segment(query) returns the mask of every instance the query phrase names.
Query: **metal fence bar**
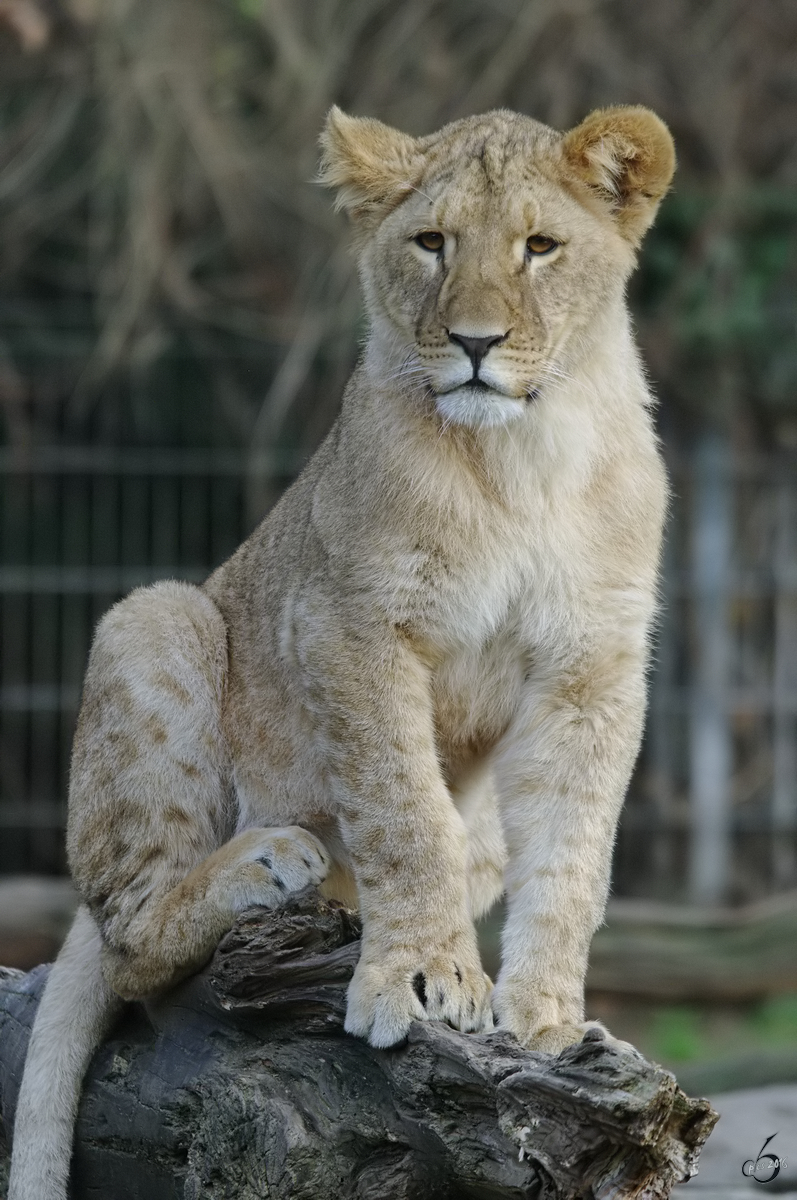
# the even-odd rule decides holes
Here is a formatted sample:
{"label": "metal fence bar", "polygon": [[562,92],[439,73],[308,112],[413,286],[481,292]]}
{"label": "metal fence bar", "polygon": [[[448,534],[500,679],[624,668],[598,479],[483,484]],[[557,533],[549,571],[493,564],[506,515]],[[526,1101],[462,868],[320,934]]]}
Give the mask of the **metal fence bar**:
{"label": "metal fence bar", "polygon": [[53,684],[18,684],[0,686],[0,709],[10,712],[45,712],[76,711],[80,701],[80,688],[76,686]]}
{"label": "metal fence bar", "polygon": [[728,453],[725,442],[718,437],[706,439],[695,459],[695,492],[693,514],[693,574],[695,633],[693,648],[695,674],[691,711],[690,777],[693,824],[689,863],[689,893],[694,903],[718,904],[726,899],[730,874],[731,852],[730,785],[733,753],[725,703],[729,680],[728,578],[732,543]]}
{"label": "metal fence bar", "polygon": [[269,478],[295,475],[304,463],[301,456],[289,453],[257,452],[250,455],[240,451],[212,450],[179,450],[159,449],[130,450],[92,446],[69,446],[54,445],[37,447],[33,450],[0,448],[0,476],[69,475],[129,475],[178,477],[183,476],[228,476],[241,480],[249,473],[261,474]]}
{"label": "metal fence bar", "polygon": [[34,800],[21,803],[6,803],[0,806],[0,828],[21,830],[62,829],[66,823],[66,804],[56,801],[38,801]]}
{"label": "metal fence bar", "polygon": [[208,571],[200,567],[170,565],[158,566],[127,566],[48,567],[0,567],[0,595],[42,596],[87,595],[108,595],[126,593],[136,587],[147,585],[162,579],[178,578],[200,583]]}
{"label": "metal fence bar", "polygon": [[775,579],[778,586],[775,608],[773,763],[772,818],[772,867],[776,885],[784,888],[794,884],[797,879],[797,847],[793,836],[797,827],[797,709],[794,704],[794,695],[797,690],[797,596],[789,585],[792,575],[797,572],[797,498],[794,488],[782,483],[777,490],[777,532],[775,540]]}

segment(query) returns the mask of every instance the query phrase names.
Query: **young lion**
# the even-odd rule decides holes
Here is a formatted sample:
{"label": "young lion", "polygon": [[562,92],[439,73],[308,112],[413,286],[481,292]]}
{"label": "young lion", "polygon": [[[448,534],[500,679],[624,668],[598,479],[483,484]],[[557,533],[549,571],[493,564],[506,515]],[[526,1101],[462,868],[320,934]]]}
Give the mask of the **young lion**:
{"label": "young lion", "polygon": [[[421,140],[332,109],[324,132],[322,177],[352,216],[371,330],[333,430],[304,472],[243,546],[200,588],[172,581],[136,591],[102,619],[91,653],[72,763],[68,849],[83,905],[50,977],[32,1037],[17,1116],[10,1200],[64,1200],[74,1117],[84,1068],[120,1002],[167,988],[205,962],[237,913],[312,883],[360,907],[364,925],[362,955],[349,990],[346,1029],[380,1048],[401,1041],[413,1019],[443,1019],[463,1031],[491,1029],[493,1014],[527,1046],[555,1052],[584,1034],[583,987],[589,943],[604,911],[615,826],[640,739],[666,485],[650,414],[650,401],[623,297],[637,248],[671,179],[675,156],[666,126],[643,107],[598,110],[566,136],[506,110],[459,121]],[[502,970],[494,993],[481,967],[472,921],[507,890]]]}

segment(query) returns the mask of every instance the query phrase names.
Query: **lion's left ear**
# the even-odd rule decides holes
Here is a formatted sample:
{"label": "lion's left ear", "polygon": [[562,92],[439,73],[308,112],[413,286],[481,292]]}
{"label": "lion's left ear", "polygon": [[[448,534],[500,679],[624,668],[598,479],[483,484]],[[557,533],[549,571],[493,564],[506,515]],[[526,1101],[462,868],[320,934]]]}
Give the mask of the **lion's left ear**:
{"label": "lion's left ear", "polygon": [[563,138],[562,148],[565,159],[580,182],[609,207],[622,234],[636,247],[654,219],[660,201],[668,190],[675,168],[675,154],[673,140],[665,124],[651,111],[643,107],[628,106],[597,110]]}
{"label": "lion's left ear", "polygon": [[319,182],[338,190],[336,208],[344,208],[354,217],[382,216],[404,198],[417,182],[422,169],[422,154],[415,139],[375,119],[350,117],[335,105],[330,111],[321,137],[322,157],[319,175]]}

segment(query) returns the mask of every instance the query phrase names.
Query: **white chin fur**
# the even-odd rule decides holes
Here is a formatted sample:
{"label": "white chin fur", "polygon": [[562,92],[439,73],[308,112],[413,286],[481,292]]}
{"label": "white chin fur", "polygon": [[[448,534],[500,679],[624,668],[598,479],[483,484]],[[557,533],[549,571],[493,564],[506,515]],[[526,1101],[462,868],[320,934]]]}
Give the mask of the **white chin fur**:
{"label": "white chin fur", "polygon": [[437,410],[445,421],[477,428],[492,427],[503,425],[519,418],[525,411],[526,405],[524,400],[506,396],[494,391],[487,392],[483,390],[465,386],[437,396],[435,400]]}

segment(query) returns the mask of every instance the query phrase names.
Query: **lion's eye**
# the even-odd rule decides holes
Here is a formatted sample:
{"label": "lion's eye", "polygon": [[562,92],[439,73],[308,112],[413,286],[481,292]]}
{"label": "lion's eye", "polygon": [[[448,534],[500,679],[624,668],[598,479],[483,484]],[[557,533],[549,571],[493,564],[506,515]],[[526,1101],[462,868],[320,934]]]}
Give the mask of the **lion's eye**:
{"label": "lion's eye", "polygon": [[424,249],[428,251],[437,253],[443,248],[445,239],[443,234],[438,231],[424,231],[415,238],[416,243]]}
{"label": "lion's eye", "polygon": [[542,235],[532,235],[527,240],[526,246],[529,255],[539,256],[548,254],[556,248],[559,244],[553,238]]}

